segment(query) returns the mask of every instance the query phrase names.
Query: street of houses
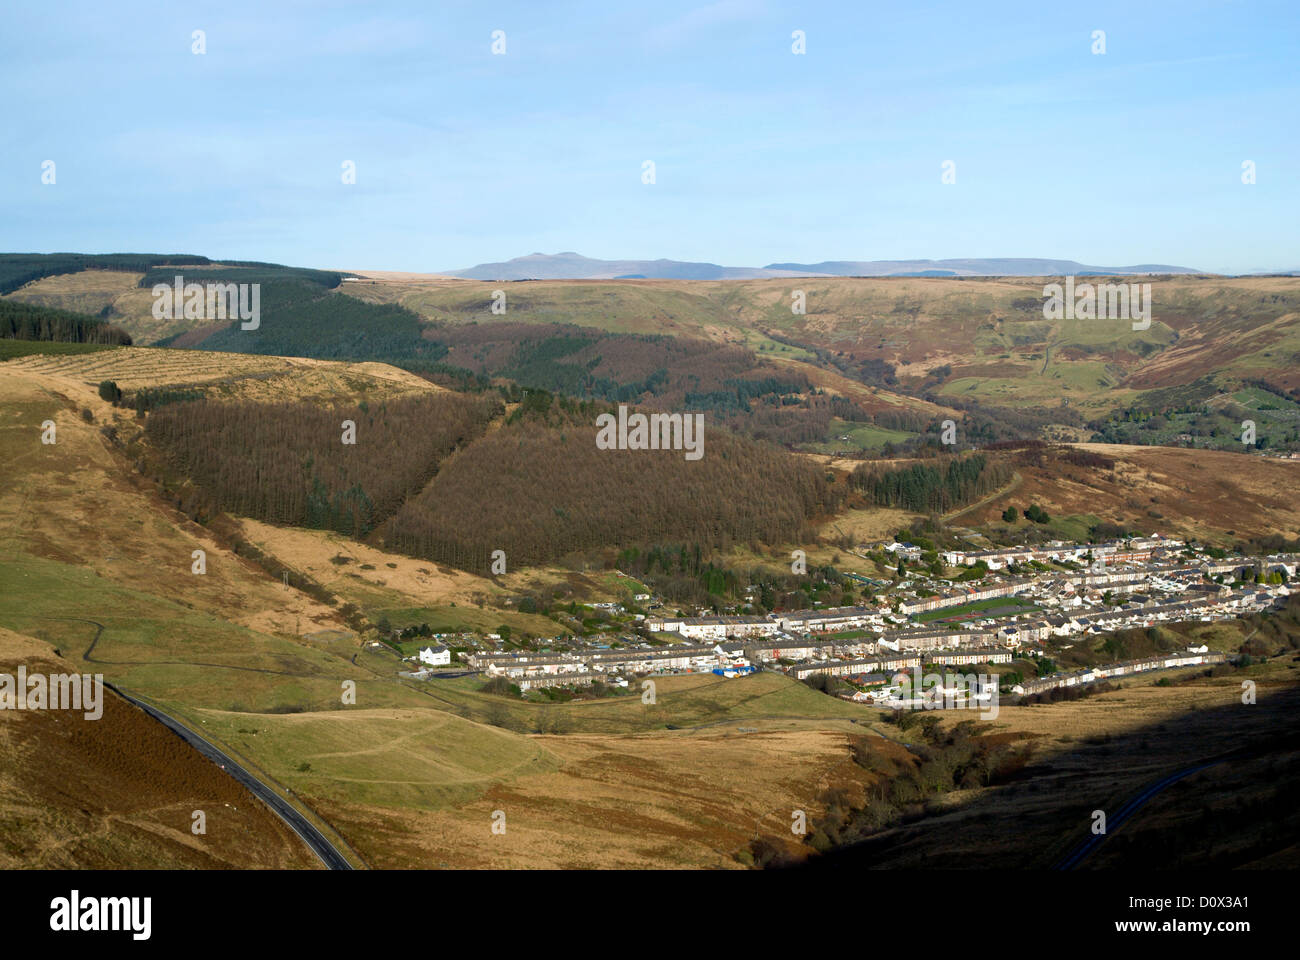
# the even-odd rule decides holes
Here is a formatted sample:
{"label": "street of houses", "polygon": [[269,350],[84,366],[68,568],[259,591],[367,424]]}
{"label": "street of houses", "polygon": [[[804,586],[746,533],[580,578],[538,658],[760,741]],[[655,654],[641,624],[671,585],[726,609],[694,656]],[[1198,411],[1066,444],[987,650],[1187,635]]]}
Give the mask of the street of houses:
{"label": "street of houses", "polygon": [[1097,667],[1039,678],[1014,685],[1011,689],[1016,695],[1030,695],[1054,689],[1082,685],[1106,679],[1123,677],[1154,670],[1224,663],[1226,659],[1224,654],[1201,649],[1136,660],[1124,661]]}
{"label": "street of houses", "polygon": [[[1165,623],[1236,617],[1280,604],[1290,592],[1285,583],[1250,583],[1234,587],[1213,580],[1230,576],[1254,579],[1254,573],[1296,575],[1296,557],[1212,559],[1186,556],[1181,542],[1149,537],[1133,541],[954,554],[956,564],[983,559],[991,570],[1030,560],[1091,558],[1095,563],[1084,571],[1060,570],[1037,576],[988,575],[984,582],[931,594],[903,583],[871,605],[824,608],[757,615],[650,616],[642,621],[645,636],[624,638],[623,644],[582,646],[556,652],[476,650],[459,654],[466,668],[509,680],[523,691],[544,687],[586,685],[596,681],[625,687],[633,677],[710,672],[732,677],[756,668],[779,669],[798,680],[820,675],[859,678],[910,669],[924,662],[944,666],[1009,663],[1015,657],[1045,653],[1047,641]],[[1122,663],[1109,668],[1119,673],[1079,672],[1030,681],[1015,692],[1028,693],[1154,667]],[[440,646],[422,650],[419,659],[429,665],[448,665],[450,655]],[[1222,662],[1222,656],[1191,652],[1188,663]],[[988,601],[1015,597],[1006,608]],[[933,613],[951,609],[953,617],[937,619]]]}

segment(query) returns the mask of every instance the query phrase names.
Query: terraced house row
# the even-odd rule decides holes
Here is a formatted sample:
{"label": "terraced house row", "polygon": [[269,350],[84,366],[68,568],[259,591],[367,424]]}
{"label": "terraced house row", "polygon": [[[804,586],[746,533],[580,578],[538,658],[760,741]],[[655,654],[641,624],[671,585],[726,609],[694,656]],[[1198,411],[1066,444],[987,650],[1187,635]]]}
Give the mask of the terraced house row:
{"label": "terraced house row", "polygon": [[1089,557],[1110,564],[1126,562],[1146,562],[1158,553],[1180,549],[1184,546],[1184,541],[1158,536],[1080,544],[1057,541],[1042,545],[971,551],[945,551],[942,555],[944,562],[951,566],[972,566],[982,561],[992,570],[1002,569],[1009,565],[1034,561],[1083,562]]}
{"label": "terraced house row", "polygon": [[1223,653],[1210,652],[1201,648],[1173,654],[1122,662],[1025,681],[1012,687],[1012,692],[1019,695],[1030,695],[1054,689],[1086,684],[1105,679],[1117,678],[1154,670],[1222,663],[1227,659]]}
{"label": "terraced house row", "polygon": [[1149,602],[1119,609],[1071,616],[1054,631],[1059,635],[1086,632],[1100,632],[1135,626],[1151,626],[1159,622],[1171,622],[1204,619],[1215,615],[1234,616],[1266,609],[1276,602],[1277,595],[1266,590],[1241,589],[1228,591],[1225,595],[1167,603]]}
{"label": "terraced house row", "polygon": [[945,609],[983,600],[1010,596],[1027,591],[1036,585],[1036,580],[1022,578],[996,582],[903,602],[898,606],[901,613],[909,615],[941,609]]}
{"label": "terraced house row", "polygon": [[665,647],[626,649],[589,648],[561,653],[504,653],[498,652],[472,653],[466,656],[467,665],[491,675],[514,678],[572,673],[576,671],[589,671],[606,673],[625,672],[640,673],[710,669],[718,665],[720,656],[739,656],[743,651],[743,644],[733,642],[723,645],[676,645]]}

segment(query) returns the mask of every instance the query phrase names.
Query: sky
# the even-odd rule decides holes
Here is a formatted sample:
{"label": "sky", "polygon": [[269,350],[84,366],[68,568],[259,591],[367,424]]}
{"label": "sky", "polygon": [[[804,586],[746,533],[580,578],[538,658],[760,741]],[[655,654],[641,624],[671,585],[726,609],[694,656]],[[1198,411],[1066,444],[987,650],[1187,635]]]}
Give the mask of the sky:
{"label": "sky", "polygon": [[[668,258],[753,267],[776,262],[969,257],[1049,257],[1107,266],[1162,263],[1233,273],[1300,268],[1300,7],[1289,2],[786,3],[740,0],[711,3],[365,3],[313,2],[96,3],[10,4],[0,36],[0,89],[8,114],[0,151],[0,251],[182,253],[326,268],[439,271],[538,252],[574,251],[595,258]],[[493,53],[494,31],[503,31],[504,53]]]}

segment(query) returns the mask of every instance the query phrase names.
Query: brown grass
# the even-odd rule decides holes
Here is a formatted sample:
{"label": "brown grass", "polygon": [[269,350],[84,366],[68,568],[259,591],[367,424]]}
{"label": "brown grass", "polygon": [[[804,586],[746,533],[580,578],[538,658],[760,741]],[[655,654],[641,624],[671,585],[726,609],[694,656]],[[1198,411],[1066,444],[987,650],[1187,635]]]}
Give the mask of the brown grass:
{"label": "brown grass", "polygon": [[[328,818],[364,846],[376,867],[443,866],[457,868],[593,868],[658,869],[692,867],[739,868],[735,855],[759,834],[781,838],[788,834],[793,809],[805,809],[810,821],[822,812],[818,797],[829,784],[861,780],[866,773],[849,762],[845,734],[822,730],[736,734],[734,730],[620,737],[574,736],[533,738],[563,761],[559,771],[519,776],[493,786],[476,799],[453,809],[417,812],[384,811],[347,804],[319,804]],[[506,835],[491,834],[493,811],[505,812]]]}
{"label": "brown grass", "polygon": [[[145,713],[105,690],[103,717],[93,721],[74,711],[0,711],[0,869],[200,868],[310,868],[320,863],[285,824],[234,780]],[[0,671],[13,674],[21,662],[32,672],[78,673],[82,666],[54,656],[47,644],[0,628]],[[206,814],[206,835],[194,835],[190,828],[195,809]]]}

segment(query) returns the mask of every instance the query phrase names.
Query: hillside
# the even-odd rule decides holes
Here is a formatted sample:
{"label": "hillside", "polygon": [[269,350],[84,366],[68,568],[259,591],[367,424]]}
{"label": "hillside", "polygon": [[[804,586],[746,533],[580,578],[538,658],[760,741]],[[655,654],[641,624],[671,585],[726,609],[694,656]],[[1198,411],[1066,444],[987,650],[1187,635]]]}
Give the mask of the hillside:
{"label": "hillside", "polygon": [[[836,394],[854,398],[873,416],[835,417],[821,442],[805,447],[823,452],[870,450],[932,430],[948,416],[960,421],[970,439],[992,440],[1047,431],[1085,440],[1126,411],[1166,415],[1222,410],[1245,390],[1265,388],[1271,399],[1254,402],[1260,435],[1291,450],[1300,417],[1268,411],[1295,402],[1300,353],[1300,280],[1292,277],[1221,278],[1194,276],[1142,276],[1151,286],[1152,319],[1149,329],[1134,331],[1129,320],[1045,320],[1043,287],[1054,278],[805,278],[798,281],[764,279],[717,282],[662,280],[540,281],[507,286],[505,317],[490,314],[491,286],[466,280],[365,273],[344,285],[346,294],[371,301],[400,303],[436,324],[569,322],[613,332],[668,334],[742,345]],[[1227,446],[1226,417],[1210,423],[1181,422],[1156,443],[1191,433],[1200,445]],[[928,415],[926,423],[880,421],[875,412],[890,408]],[[791,313],[794,291],[804,293],[806,313]],[[904,436],[882,435],[879,428],[901,430]]]}
{"label": "hillside", "polygon": [[682,450],[600,450],[593,416],[560,414],[544,418],[520,419],[492,432],[449,461],[429,486],[401,507],[381,532],[384,543],[401,552],[434,559],[471,570],[487,570],[492,551],[502,549],[513,564],[532,565],[573,554],[598,553],[612,546],[625,547],[684,542],[726,550],[734,542],[787,543],[810,535],[813,518],[832,510],[840,495],[814,468],[784,453],[705,426],[702,457],[692,462]]}
{"label": "hillside", "polygon": [[[955,513],[952,520],[961,524],[1000,527],[1000,514],[1011,504],[1022,510],[1035,502],[1063,522],[1053,530],[1060,535],[1086,534],[1089,523],[1107,522],[1131,529],[1158,530],[1169,535],[1227,543],[1279,534],[1289,538],[1300,536],[1300,506],[1294,493],[1300,489],[1300,460],[1266,460],[1241,453],[1096,444],[1081,444],[1078,448],[1102,457],[1102,466],[1081,465],[1051,454],[1009,454],[1005,460],[1018,477],[1005,493],[973,508]],[[1067,525],[1064,518],[1079,518]]]}
{"label": "hillside", "polygon": [[[202,526],[176,508],[194,510],[193,487],[169,494],[136,471],[149,436],[192,406],[217,416],[214,427],[168,441],[215,449],[299,402],[319,414],[325,440],[286,435],[275,447],[290,456],[314,452],[324,466],[345,411],[368,436],[407,423],[403,405],[477,403],[384,364],[295,359],[121,346],[82,356],[28,356],[4,364],[0,515],[4,582],[23,586],[0,597],[0,627],[35,639],[29,658],[90,656],[110,681],[167,706],[316,811],[372,866],[743,866],[756,836],[780,844],[793,808],[820,822],[879,781],[853,758],[855,738],[872,735],[859,705],[842,703],[775,673],[734,681],[709,676],[661,677],[655,706],[630,696],[564,703],[527,702],[483,692],[474,676],[423,684],[399,678],[395,652],[367,645],[378,621],[547,636],[582,626],[563,617],[569,601],[624,598],[600,556],[618,541],[701,543],[719,563],[788,562],[790,539],[808,549],[810,563],[867,564],[836,552],[837,526],[859,518],[902,528],[914,514],[853,500],[845,480],[856,462],[798,457],[722,433],[707,435],[704,460],[597,449],[590,433],[594,410],[532,392],[497,415],[483,434],[443,458],[427,485],[390,456],[395,491],[420,487],[365,543],[337,532],[214,517]],[[1051,509],[1051,533],[1145,515],[1127,502],[1157,496],[1150,528],[1207,530],[1223,542],[1298,522],[1278,488],[1293,489],[1292,464],[1232,454],[1191,467],[1202,452],[1088,447],[1117,464],[1103,469],[1015,450],[992,453],[1016,475],[951,524],[974,525],[1010,503],[1039,502]],[[144,813],[107,772],[90,816],[111,824],[145,824],[160,840],[95,832],[76,855],[91,862],[193,864],[193,848],[172,835],[166,796]],[[46,838],[86,815],[45,800],[53,781],[27,781],[11,794],[50,809],[33,827],[52,865],[63,863]],[[143,416],[99,398],[98,382],[115,378],[130,397],[189,384],[205,398],[164,404]],[[390,538],[404,509],[463,552],[429,560]],[[495,810],[507,811],[508,843],[484,844],[484,827]],[[484,577],[489,549],[507,550],[508,574]],[[36,427],[48,418],[58,424],[58,444],[41,446]],[[551,597],[549,611],[520,609],[520,596]],[[338,701],[343,680],[357,684],[357,708]],[[258,863],[290,865],[267,841]],[[527,564],[562,550],[569,565]],[[194,550],[206,551],[206,574],[192,573]],[[1079,730],[1099,729],[1104,717],[1090,716]],[[130,751],[118,769],[142,769]],[[150,742],[144,730],[130,742],[144,751]],[[255,459],[236,444],[228,456]]]}
{"label": "hillside", "polygon": [[[145,863],[156,869],[311,869],[320,865],[290,829],[233,779],[140,710],[105,689],[102,716],[94,721],[75,711],[0,710],[0,869],[107,869]],[[48,644],[0,628],[0,671],[12,674],[20,663],[31,673],[76,674],[85,666],[55,653]],[[206,815],[205,834],[192,834],[192,814],[199,809]]]}
{"label": "hillside", "polygon": [[[30,637],[12,654],[26,662],[91,666],[116,685],[161,703],[324,816],[373,867],[583,865],[735,867],[756,823],[781,828],[771,811],[802,804],[819,810],[810,785],[846,771],[843,707],[781,676],[736,685],[710,677],[665,678],[653,709],[632,698],[558,707],[503,701],[459,680],[432,691],[398,680],[392,652],[371,652],[345,622],[352,602],[428,620],[434,602],[458,624],[531,626],[528,616],[472,597],[499,589],[488,580],[375,550],[331,533],[249,525],[244,535],[262,545],[261,557],[230,541],[226,527],[194,525],[139,475],[103,426],[129,438],[136,427],[132,412],[100,400],[94,384],[103,371],[44,367],[99,358],[31,358],[8,362],[0,379],[4,413],[0,428],[0,529],[5,547],[0,577],[23,588],[0,594],[0,628]],[[230,782],[205,760],[191,776],[180,758],[160,759],[200,793],[170,792],[163,770],[149,757],[155,746],[181,743],[156,725],[118,727],[113,711],[86,732],[100,738],[70,749],[48,717],[0,718],[0,751],[12,751],[3,776],[12,814],[4,821],[26,824],[20,842],[6,837],[6,850],[46,865],[234,865],[299,866],[313,862],[301,847],[284,848],[277,823],[259,808],[201,848],[184,832],[190,810],[213,801],[203,784]],[[222,355],[129,348],[116,351],[154,388],[167,386],[167,360],[220,359]],[[480,843],[487,817],[503,807],[511,818],[508,844]],[[762,733],[739,736],[725,726],[683,732],[667,725],[742,723]],[[320,600],[302,572],[323,567],[334,573]],[[340,682],[357,683],[360,710],[341,710]],[[73,810],[59,785],[83,783],[90,789]],[[42,446],[37,428],[47,418],[58,424],[58,443]],[[52,751],[53,763],[27,763],[28,748]],[[599,589],[596,580],[563,572],[555,579]],[[520,585],[548,571],[516,572],[503,580]],[[218,791],[214,802],[229,802],[245,817],[244,801]],[[206,551],[206,573],[192,572],[194,550]],[[283,562],[290,584],[263,565]],[[64,830],[83,838],[76,844],[57,843]],[[331,561],[345,552],[358,558],[345,566]],[[606,811],[589,817],[594,796]],[[767,771],[737,779],[741,769]]]}
{"label": "hillside", "polygon": [[[1130,320],[1045,319],[1043,286],[1060,277],[822,277],[713,280],[545,280],[501,286],[505,313],[492,313],[497,287],[456,277],[362,271],[350,276],[282,267],[200,264],[184,267],[197,275],[264,284],[261,329],[241,331],[237,324],[153,319],[148,284],[181,268],[156,265],[136,275],[91,270],[36,279],[7,297],[101,314],[141,342],[162,338],[173,345],[249,353],[391,363],[457,389],[482,388],[482,378],[506,378],[525,386],[609,399],[620,396],[652,404],[661,385],[645,381],[661,367],[680,382],[695,373],[681,368],[683,352],[703,361],[724,346],[750,352],[741,364],[728,360],[688,390],[679,385],[664,392],[663,402],[685,406],[687,392],[715,408],[730,379],[786,381],[800,390],[754,398],[727,421],[742,432],[821,453],[869,453],[934,437],[942,420],[955,419],[969,442],[1035,436],[1228,448],[1243,419],[1253,419],[1263,444],[1276,449],[1300,448],[1300,331],[1300,278],[1155,275],[1138,278],[1151,286],[1151,327],[1134,331]],[[648,337],[678,341],[652,370]],[[794,292],[804,295],[805,313],[791,312]]]}

